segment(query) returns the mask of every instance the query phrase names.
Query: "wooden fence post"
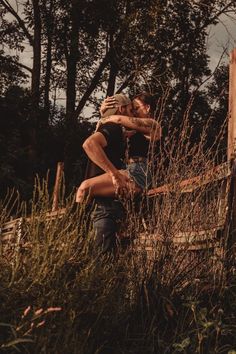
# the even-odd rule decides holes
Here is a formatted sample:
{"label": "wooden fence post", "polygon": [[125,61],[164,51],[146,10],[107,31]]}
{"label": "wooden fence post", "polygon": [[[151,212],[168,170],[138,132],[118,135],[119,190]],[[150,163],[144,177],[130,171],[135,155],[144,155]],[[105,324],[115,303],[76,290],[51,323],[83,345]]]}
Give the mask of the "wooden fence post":
{"label": "wooden fence post", "polygon": [[229,113],[228,136],[228,162],[230,162],[231,167],[233,184],[232,189],[233,196],[232,205],[232,218],[233,228],[236,229],[236,48],[234,48],[230,54],[229,78]]}
{"label": "wooden fence post", "polygon": [[227,270],[228,276],[230,272],[231,262],[235,256],[236,238],[236,48],[234,48],[230,54],[229,77],[229,98],[228,119],[228,142],[227,157],[230,169],[231,169],[231,180],[229,194],[228,214],[229,216],[228,220],[229,226],[228,224],[229,229],[228,236],[226,242],[226,256]]}
{"label": "wooden fence post", "polygon": [[235,157],[236,143],[236,48],[234,48],[230,54],[229,75],[229,96],[228,117],[228,147],[227,152],[228,162],[232,161],[236,156]]}
{"label": "wooden fence post", "polygon": [[57,169],[55,182],[53,194],[53,198],[52,211],[56,211],[58,208],[58,200],[60,188],[62,176],[64,168],[64,163],[62,162],[58,162],[57,165]]}

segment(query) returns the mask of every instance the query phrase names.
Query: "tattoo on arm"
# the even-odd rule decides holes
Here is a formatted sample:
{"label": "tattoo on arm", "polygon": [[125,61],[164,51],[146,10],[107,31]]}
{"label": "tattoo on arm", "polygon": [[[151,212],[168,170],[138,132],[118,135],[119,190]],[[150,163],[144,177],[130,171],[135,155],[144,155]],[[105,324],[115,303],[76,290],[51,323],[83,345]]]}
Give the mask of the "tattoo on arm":
{"label": "tattoo on arm", "polygon": [[[136,127],[145,128],[152,128],[156,123],[155,121],[151,119],[141,118],[125,116],[125,118],[131,122],[134,126],[133,128],[134,130],[136,125]],[[100,119],[100,124],[105,124],[110,118],[110,116],[108,116]]]}
{"label": "tattoo on arm", "polygon": [[150,121],[145,120],[145,121],[141,118],[128,117],[128,118],[132,123],[138,127],[151,128],[153,125],[153,121],[148,120]]}

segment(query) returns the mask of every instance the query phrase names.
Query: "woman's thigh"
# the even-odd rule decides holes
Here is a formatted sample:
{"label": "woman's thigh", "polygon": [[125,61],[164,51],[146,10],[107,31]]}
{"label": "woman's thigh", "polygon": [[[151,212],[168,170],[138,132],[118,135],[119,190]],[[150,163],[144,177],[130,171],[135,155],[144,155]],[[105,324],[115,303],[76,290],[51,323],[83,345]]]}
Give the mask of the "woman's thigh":
{"label": "woman's thigh", "polygon": [[100,196],[104,196],[111,197],[115,195],[115,189],[110,176],[108,173],[104,173],[104,174],[89,179],[83,182],[92,195]]}
{"label": "woman's thigh", "polygon": [[[103,174],[89,179],[85,181],[84,181],[86,185],[86,189],[90,190],[90,193],[95,196],[101,196],[112,197],[116,195],[116,191],[114,186],[112,180],[111,176],[107,173]],[[141,192],[141,188],[136,185],[135,182],[130,179],[130,182],[127,183],[127,192],[130,193],[137,193]],[[129,177],[128,171],[124,170],[119,170],[120,173]]]}
{"label": "woman's thigh", "polygon": [[126,170],[120,170],[120,172],[124,175],[125,175],[130,178],[128,179],[130,180],[127,185],[127,188],[128,192],[133,194],[136,193],[141,193],[142,191],[142,190],[135,182],[131,177],[128,171]]}

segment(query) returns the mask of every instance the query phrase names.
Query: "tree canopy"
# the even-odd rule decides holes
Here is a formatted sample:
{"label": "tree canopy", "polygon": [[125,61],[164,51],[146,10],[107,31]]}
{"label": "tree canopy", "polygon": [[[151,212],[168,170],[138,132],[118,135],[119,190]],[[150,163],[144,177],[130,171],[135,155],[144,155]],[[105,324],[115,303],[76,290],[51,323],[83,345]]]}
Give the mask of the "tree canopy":
{"label": "tree canopy", "polygon": [[[83,177],[81,171],[76,181],[75,172],[79,165],[83,171],[84,158],[81,148],[82,141],[92,130],[91,118],[98,118],[98,107],[103,98],[116,92],[124,91],[131,96],[143,90],[147,90],[158,95],[160,103],[165,101],[165,107],[162,111],[163,126],[174,113],[175,126],[179,126],[190,100],[194,102],[190,111],[193,123],[200,128],[212,110],[212,102],[219,97],[219,91],[224,89],[227,84],[227,78],[222,73],[222,67],[213,76],[209,64],[209,56],[207,50],[208,31],[210,26],[216,26],[223,14],[230,16],[235,14],[235,1],[207,0],[194,1],[188,0],[173,1],[148,0],[144,2],[139,0],[74,0],[67,2],[60,0],[28,0],[12,2],[8,0],[0,0],[0,16],[2,23],[0,37],[2,48],[0,52],[1,76],[0,82],[2,127],[12,124],[11,137],[9,142],[8,133],[2,133],[2,167],[0,179],[7,185],[5,177],[7,171],[10,180],[31,181],[36,172],[43,174],[47,169],[51,169],[59,158],[65,161],[68,171],[68,181],[77,185]],[[214,127],[219,127],[222,122],[220,118],[226,111],[227,100],[221,99],[220,106],[216,110]],[[24,162],[28,166],[26,176],[20,176],[9,154],[20,164]],[[212,85],[203,85],[207,77],[211,77]],[[9,101],[9,95],[15,97],[18,106]],[[14,152],[5,147],[15,145]],[[6,123],[9,111],[12,120]],[[27,58],[27,64],[22,62],[22,57]],[[219,89],[214,91],[214,81]],[[60,105],[60,96],[65,100]]]}

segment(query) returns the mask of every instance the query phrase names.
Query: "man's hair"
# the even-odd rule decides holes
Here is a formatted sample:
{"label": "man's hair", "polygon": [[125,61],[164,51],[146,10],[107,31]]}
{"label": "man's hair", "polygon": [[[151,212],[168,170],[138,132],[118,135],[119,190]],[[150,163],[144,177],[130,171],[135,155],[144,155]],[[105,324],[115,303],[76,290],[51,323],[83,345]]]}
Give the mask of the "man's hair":
{"label": "man's hair", "polygon": [[158,104],[157,96],[155,95],[153,95],[147,92],[142,92],[135,96],[133,99],[138,99],[144,103],[150,106],[150,114],[154,115],[155,112],[157,108],[157,102]]}
{"label": "man's hair", "polygon": [[[115,94],[114,97],[118,103],[119,106],[126,106],[130,104],[131,102],[131,101],[128,97],[123,94]],[[116,114],[118,109],[118,107],[114,107],[116,108],[110,108],[108,109],[103,113],[102,118],[105,117]]]}

